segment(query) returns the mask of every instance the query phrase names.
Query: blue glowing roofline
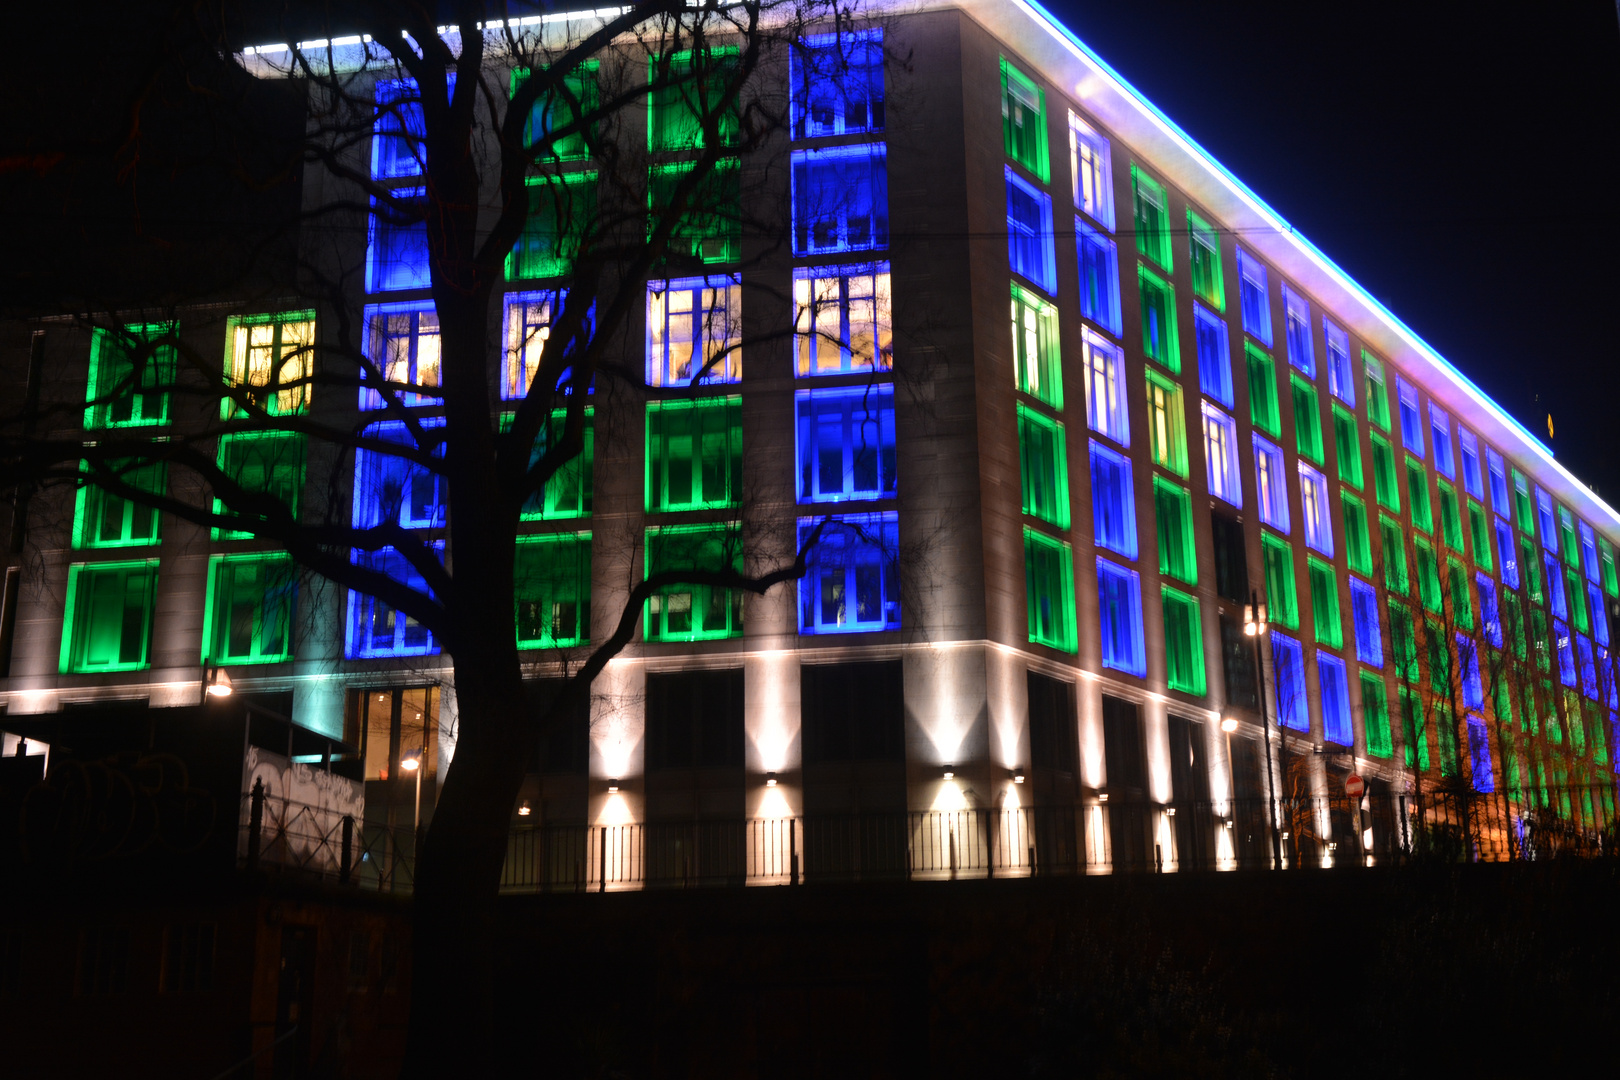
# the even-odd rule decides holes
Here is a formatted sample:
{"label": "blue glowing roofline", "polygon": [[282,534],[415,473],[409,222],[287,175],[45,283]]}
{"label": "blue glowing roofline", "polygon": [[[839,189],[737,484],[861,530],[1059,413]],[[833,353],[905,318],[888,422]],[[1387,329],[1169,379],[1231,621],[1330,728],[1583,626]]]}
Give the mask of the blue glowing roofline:
{"label": "blue glowing roofline", "polygon": [[1200,164],[1215,175],[1259,215],[1332,278],[1335,283],[1355,297],[1468,396],[1516,436],[1549,467],[1572,483],[1577,495],[1604,513],[1613,527],[1620,528],[1620,514],[1554,458],[1553,451],[1332,260],[1223,165],[1036,0],[1007,0],[1014,8],[1020,8],[1085,63],[1112,81],[1126,98],[1188,152]]}

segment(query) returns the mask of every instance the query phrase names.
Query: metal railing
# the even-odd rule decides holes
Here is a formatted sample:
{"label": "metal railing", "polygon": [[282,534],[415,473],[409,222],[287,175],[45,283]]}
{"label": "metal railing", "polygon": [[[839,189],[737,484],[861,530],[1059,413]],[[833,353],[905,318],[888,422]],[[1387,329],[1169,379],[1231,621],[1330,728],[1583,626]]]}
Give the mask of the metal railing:
{"label": "metal railing", "polygon": [[[1489,862],[1620,855],[1615,786],[1526,790],[1510,800],[1499,795],[1456,791],[1361,798],[1323,797],[1159,804],[1095,802],[1071,806],[611,824],[523,824],[509,831],[502,891],[524,893],[981,878],[1390,866],[1427,862]],[[314,808],[259,795],[245,795],[240,860],[250,867],[303,873],[362,888],[410,892],[419,838],[413,828],[342,819],[331,825]]]}

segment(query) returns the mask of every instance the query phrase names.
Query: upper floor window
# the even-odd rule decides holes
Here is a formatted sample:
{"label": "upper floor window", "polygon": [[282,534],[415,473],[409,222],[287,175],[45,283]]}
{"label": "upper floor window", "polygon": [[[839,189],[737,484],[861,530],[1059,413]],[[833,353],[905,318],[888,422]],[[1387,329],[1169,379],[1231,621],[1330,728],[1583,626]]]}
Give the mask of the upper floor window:
{"label": "upper floor window", "polygon": [[1076,649],[1075,599],[1071,545],[1026,527],[1024,531],[1024,549],[1029,640],[1072,654]]}
{"label": "upper floor window", "polygon": [[1235,405],[1228,331],[1224,320],[1201,304],[1194,303],[1194,312],[1196,345],[1201,385],[1204,393],[1230,408]]}
{"label": "upper floor window", "polygon": [[799,499],[804,503],[893,497],[896,489],[895,471],[896,451],[894,396],[892,385],[879,385],[832,389],[799,391],[796,396],[800,480]]}
{"label": "upper floor window", "polygon": [[1095,431],[1106,436],[1122,446],[1128,446],[1130,441],[1128,412],[1123,377],[1123,357],[1120,348],[1088,330],[1082,332],[1084,371],[1089,426]]}
{"label": "upper floor window", "polygon": [[1419,396],[1417,387],[1401,376],[1397,376],[1397,381],[1403,446],[1410,452],[1421,458],[1425,452],[1423,428],[1419,405]]}
{"label": "upper floor window", "polygon": [[436,394],[422,392],[438,389],[441,376],[440,327],[432,302],[422,301],[370,306],[365,309],[366,355],[373,370],[366,373],[362,383],[374,383],[379,376],[384,386],[361,386],[360,409],[365,410],[384,408],[383,393],[392,398],[400,397],[407,406],[431,404],[439,400]]}
{"label": "upper floor window", "polygon": [[1063,408],[1057,309],[1032,291],[1011,283],[1011,308],[1014,362],[1018,389],[1035,397],[1057,409]]}
{"label": "upper floor window", "polygon": [[1164,186],[1133,165],[1132,178],[1135,228],[1138,250],[1168,273],[1172,269],[1173,263],[1167,195]]}
{"label": "upper floor window", "polygon": [[1206,302],[1217,312],[1224,311],[1224,278],[1220,252],[1219,236],[1213,226],[1189,209],[1188,222],[1191,273],[1194,295]]}
{"label": "upper floor window", "polygon": [[1494,450],[1487,447],[1486,453],[1489,470],[1492,506],[1495,513],[1504,518],[1511,517],[1511,500],[1508,487],[1505,464],[1501,455]]}
{"label": "upper floor window", "polygon": [[87,429],[157,425],[168,423],[169,388],[175,380],[178,328],[173,324],[133,324],[118,328],[96,327],[92,336],[86,410],[83,424]]}
{"label": "upper floor window", "polygon": [[373,179],[385,180],[422,175],[425,163],[425,123],[421,98],[416,80],[407,78],[395,80],[379,80],[374,88],[375,117],[373,124],[371,168]]}
{"label": "upper floor window", "polygon": [[1285,314],[1285,333],[1289,363],[1314,378],[1316,373],[1309,301],[1287,284],[1283,282],[1282,291]]}
{"label": "upper floor window", "polygon": [[1321,472],[1301,462],[1298,466],[1306,543],[1312,549],[1331,558],[1334,552],[1331,509],[1329,501],[1327,480]]}
{"label": "upper floor window", "polygon": [[202,641],[202,660],[216,664],[258,664],[279,662],[293,658],[292,625],[296,572],[290,555],[218,555],[210,559]]}
{"label": "upper floor window", "polygon": [[1149,369],[1146,376],[1146,386],[1151,456],[1155,464],[1183,477],[1187,475],[1186,437],[1182,394],[1179,385]]}
{"label": "upper floor window", "polygon": [[[307,409],[312,394],[313,356],[315,326],[313,310],[270,315],[233,317],[227,321],[228,375],[231,386],[241,389],[248,401],[273,415],[297,413]],[[221,416],[227,419],[244,411],[228,397],[221,402]]]}
{"label": "upper floor window", "polygon": [[158,565],[157,558],[129,562],[74,564],[69,567],[65,619],[60,657],[60,672],[108,672],[138,670],[148,667]]}
{"label": "upper floor window", "polygon": [[1290,524],[1284,456],[1281,449],[1256,434],[1252,436],[1255,458],[1258,502],[1261,521],[1283,533],[1289,532]]}
{"label": "upper floor window", "polygon": [[[741,233],[741,170],[738,158],[726,158],[714,163],[711,172],[698,183],[686,206],[667,233],[667,255],[713,265],[734,262],[740,257]],[[648,238],[650,242],[658,229],[670,221],[672,203],[681,184],[700,167],[699,161],[678,161],[653,164],[648,175]],[[857,204],[862,194],[857,190],[834,199],[828,210],[834,214],[840,208],[847,210]],[[808,230],[810,221],[796,210],[795,223],[804,222]],[[886,190],[882,202],[886,245]]]}
{"label": "upper floor window", "polygon": [[1268,347],[1272,346],[1273,335],[1269,301],[1267,270],[1263,263],[1239,247],[1236,252],[1240,279],[1240,304],[1244,331]]}
{"label": "upper floor window", "polygon": [[[413,616],[398,610],[378,598],[356,591],[349,591],[350,614],[345,655],[354,658],[437,654],[439,648],[433,634]],[[393,547],[385,547],[375,552],[355,551],[352,557],[356,565],[383,575],[417,592],[428,593],[426,582],[421,572]],[[434,545],[442,561],[442,543]]]}
{"label": "upper floor window", "polygon": [[1049,162],[1043,90],[1003,57],[1001,61],[1002,107],[1004,146],[1006,155],[1044,183],[1049,182]]}
{"label": "upper floor window", "polygon": [[1076,225],[1081,291],[1081,315],[1117,336],[1122,335],[1122,322],[1116,244],[1113,240],[1076,219]]}
{"label": "upper floor window", "polygon": [[[793,151],[791,164],[794,219],[794,254],[799,256],[835,252],[885,249],[889,243],[886,155],[886,147],[882,142]],[[1048,235],[1050,231],[1050,214],[1048,206]]]}
{"label": "upper floor window", "polygon": [[741,499],[742,459],[741,398],[730,396],[648,403],[646,423],[646,509],[650,512],[719,508],[738,505]]}
{"label": "upper floor window", "polygon": [[1388,391],[1383,363],[1364,351],[1362,356],[1368,401],[1367,407],[1369,421],[1375,426],[1387,432],[1391,424]]}
{"label": "upper floor window", "polygon": [[1582,521],[1579,526],[1581,561],[1586,579],[1595,584],[1600,582],[1600,563],[1593,529]]}
{"label": "upper floor window", "polygon": [[740,124],[736,97],[726,102],[726,94],[737,77],[741,54],[738,46],[723,46],[670,53],[649,58],[648,149],[653,152],[705,148],[712,137],[724,148],[736,145]]}
{"label": "upper floor window", "polygon": [[1152,272],[1144,265],[1139,265],[1139,285],[1142,322],[1143,347],[1147,356],[1174,373],[1179,373],[1180,368],[1176,305],[1173,285]]}
{"label": "upper floor window", "polygon": [[506,259],[505,276],[508,280],[562,277],[569,275],[596,217],[597,173],[592,170],[527,178],[528,213],[522,233]]}
{"label": "upper floor window", "polygon": [[794,269],[795,344],[798,376],[891,370],[893,363],[892,316],[889,263],[883,262],[856,266],[828,267],[800,267]]}
{"label": "upper floor window", "polygon": [[[581,62],[574,70],[564,73],[556,86],[539,94],[532,105],[524,126],[523,141],[525,147],[540,161],[567,161],[588,158],[597,133],[592,116],[600,109],[599,60],[589,59]],[[530,78],[530,69],[519,67],[512,72],[511,92],[514,97]]]}
{"label": "upper floor window", "polygon": [[[842,517],[828,522],[808,554],[806,575],[799,581],[799,631],[806,634],[864,632],[898,629],[901,623],[899,569],[898,515],[890,513]],[[799,545],[807,543],[816,523],[814,519],[799,519]]]}
{"label": "upper floor window", "polygon": [[[721,586],[681,583],[666,585],[648,598],[644,615],[644,637],[650,641],[689,641],[742,636],[743,627],[743,591]],[[656,527],[647,530],[645,564],[648,577],[663,572],[695,568],[703,571],[741,573],[743,568],[742,530],[733,523]]]}
{"label": "upper floor window", "polygon": [[1552,501],[1544,489],[1537,487],[1535,493],[1538,520],[1542,544],[1555,556],[1559,549],[1559,532],[1555,520]]}
{"label": "upper floor window", "polygon": [[[76,549],[141,546],[157,543],[160,536],[161,515],[155,507],[116,494],[89,480],[94,473],[87,461],[80,470],[86,475],[76,493],[73,544]],[[140,462],[131,458],[106,462],[102,468],[127,486],[156,498],[166,492],[167,469],[164,461]]]}
{"label": "upper floor window", "polygon": [[1478,442],[1476,436],[1465,428],[1459,427],[1458,432],[1464,485],[1467,493],[1477,499],[1484,499],[1484,489]]}
{"label": "upper floor window", "polygon": [[517,646],[521,649],[563,648],[580,644],[590,638],[591,535],[564,533],[520,537],[517,542],[514,572],[514,589]]}
{"label": "upper floor window", "polygon": [[[370,439],[401,447],[400,454],[369,448],[356,450],[353,519],[354,528],[364,529],[392,523],[404,528],[442,527],[445,523],[447,510],[447,482],[440,469],[426,465],[406,455],[422,450],[421,444],[402,420],[373,424],[364,432]],[[444,445],[440,442],[426,447],[430,457],[443,459]],[[442,420],[424,419],[421,423],[426,430],[441,426]]]}
{"label": "upper floor window", "polygon": [[1070,521],[1065,425],[1019,403],[1017,413],[1023,500],[1022,511],[1060,529],[1068,529]]}
{"label": "upper floor window", "polygon": [[[219,470],[244,492],[255,495],[267,495],[294,520],[298,520],[300,500],[305,478],[305,437],[300,433],[271,431],[243,431],[221,436],[215,457]],[[260,503],[251,510],[239,505],[228,508],[217,493],[211,507],[216,515],[233,514],[247,523],[272,517],[278,510]],[[211,529],[212,539],[240,539],[252,535],[250,531],[227,530],[216,526]]]}
{"label": "upper floor window", "polygon": [[[507,294],[504,301],[505,309],[506,352],[501,385],[501,397],[505,400],[521,399],[527,394],[538,371],[553,324],[560,315],[568,296],[567,288]],[[572,368],[564,368],[558,378],[557,389],[564,391]],[[586,317],[585,329],[593,322],[594,308]]]}
{"label": "upper floor window", "polygon": [[741,282],[736,274],[647,282],[647,384],[657,387],[687,385],[693,383],[728,383],[740,380],[741,308]]}
{"label": "upper floor window", "polygon": [[1141,677],[1146,673],[1139,574],[1100,556],[1097,560],[1098,582],[1098,606],[1101,636],[1101,657],[1103,666]]}
{"label": "upper floor window", "polygon": [[1345,330],[1324,318],[1324,331],[1326,344],[1330,393],[1353,409],[1356,403],[1356,396],[1349,338]]}
{"label": "upper floor window", "polygon": [[1109,448],[1093,439],[1090,446],[1092,492],[1095,542],[1098,546],[1132,559],[1137,558],[1138,542],[1131,460]]}
{"label": "upper floor window", "polygon": [[[553,520],[586,517],[592,513],[594,470],[594,410],[586,407],[581,434],[582,443],[579,453],[559,466],[545,482],[543,489],[533,491],[525,501],[520,515],[522,520]],[[567,409],[555,409],[541,426],[531,450],[529,466],[533,468],[549,448],[563,438],[567,423]],[[515,414],[508,413],[502,416],[502,431],[508,430]]]}
{"label": "upper floor window", "polygon": [[811,35],[800,38],[791,54],[792,138],[797,139],[879,132],[885,128],[885,76],[881,27],[863,30]]}
{"label": "upper floor window", "polygon": [[1208,487],[1211,494],[1237,507],[1242,507],[1241,481],[1237,450],[1237,432],[1235,419],[1206,401],[1202,405]]}
{"label": "upper floor window", "polygon": [[1049,294],[1056,292],[1054,245],[1051,198],[1021,178],[1009,167],[1005,167],[1009,263],[1012,271],[1035,284]]}
{"label": "upper floor window", "polygon": [[1441,474],[1450,479],[1455,479],[1456,467],[1450,430],[1450,416],[1431,401],[1430,408],[1431,437],[1433,448],[1433,458],[1436,468]]}
{"label": "upper floor window", "polygon": [[1075,207],[1110,232],[1115,226],[1111,168],[1111,150],[1109,140],[1071,111],[1069,115],[1071,169]]}
{"label": "upper floor window", "polygon": [[426,212],[426,188],[396,188],[387,199],[372,198],[369,228],[366,290],[372,293],[429,288],[431,284],[430,254]]}

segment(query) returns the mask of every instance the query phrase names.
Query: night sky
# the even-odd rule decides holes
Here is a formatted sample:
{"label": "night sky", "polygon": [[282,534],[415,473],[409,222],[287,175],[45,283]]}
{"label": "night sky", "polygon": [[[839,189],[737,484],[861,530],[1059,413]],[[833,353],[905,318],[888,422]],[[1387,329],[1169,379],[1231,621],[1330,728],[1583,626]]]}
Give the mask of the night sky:
{"label": "night sky", "polygon": [[[1493,5],[1378,0],[1333,6],[1269,0],[1226,6],[1175,0],[1051,0],[1048,7],[1098,54],[1375,296],[1552,448],[1564,466],[1620,507],[1620,270],[1620,28],[1613,0]],[[1550,411],[1557,437],[1545,438]]]}

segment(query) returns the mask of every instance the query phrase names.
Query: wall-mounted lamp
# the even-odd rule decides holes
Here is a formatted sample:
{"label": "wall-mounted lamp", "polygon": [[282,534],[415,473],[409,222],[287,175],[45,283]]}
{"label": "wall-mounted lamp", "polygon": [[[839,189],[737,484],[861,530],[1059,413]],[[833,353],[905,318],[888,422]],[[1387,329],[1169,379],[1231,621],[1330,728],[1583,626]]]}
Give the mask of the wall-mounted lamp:
{"label": "wall-mounted lamp", "polygon": [[1266,607],[1265,603],[1251,603],[1244,606],[1244,632],[1246,636],[1254,637],[1265,634],[1268,628]]}
{"label": "wall-mounted lamp", "polygon": [[530,801],[524,800],[519,807],[517,812],[519,816],[526,817],[530,816],[532,811]]}
{"label": "wall-mounted lamp", "polygon": [[766,781],[766,788],[773,788],[777,786],[778,782],[776,774],[773,772],[767,774]]}
{"label": "wall-mounted lamp", "polygon": [[1238,722],[1236,718],[1228,716],[1222,719],[1220,724],[1220,728],[1223,733],[1230,734],[1237,730],[1238,726]]}
{"label": "wall-mounted lamp", "polygon": [[1224,822],[1224,827],[1228,830],[1232,830],[1234,827],[1234,822],[1229,819]]}
{"label": "wall-mounted lamp", "polygon": [[954,779],[954,766],[947,765],[943,771],[943,779],[948,780]]}
{"label": "wall-mounted lamp", "polygon": [[233,687],[229,674],[217,665],[205,665],[205,691],[208,696],[219,698],[228,697],[233,693]]}
{"label": "wall-mounted lamp", "polygon": [[1105,803],[1108,801],[1109,797],[1108,793],[1103,792],[1098,794],[1098,801],[1101,803]]}
{"label": "wall-mounted lamp", "polygon": [[1013,770],[1012,781],[1015,785],[1022,785],[1025,781],[1025,774],[1023,768],[1016,768]]}
{"label": "wall-mounted lamp", "polygon": [[619,781],[616,777],[609,780],[607,789],[609,794],[615,794],[619,792]]}
{"label": "wall-mounted lamp", "polygon": [[1177,812],[1176,807],[1170,807],[1166,809],[1166,815],[1169,817],[1175,817]]}

